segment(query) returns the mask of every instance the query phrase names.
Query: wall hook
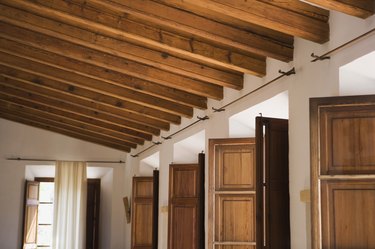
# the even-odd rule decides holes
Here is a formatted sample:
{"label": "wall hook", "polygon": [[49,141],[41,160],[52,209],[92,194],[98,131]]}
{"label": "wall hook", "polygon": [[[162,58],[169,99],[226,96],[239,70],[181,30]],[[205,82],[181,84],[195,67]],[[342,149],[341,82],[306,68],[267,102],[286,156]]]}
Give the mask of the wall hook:
{"label": "wall hook", "polygon": [[286,72],[281,70],[278,71],[279,73],[285,76],[289,76],[293,74],[297,74],[296,73],[294,66],[292,69]]}
{"label": "wall hook", "polygon": [[312,52],[311,57],[315,58],[310,62],[323,61],[321,60],[326,60],[332,58],[329,56],[323,56],[325,55],[321,56],[316,55],[313,53]]}

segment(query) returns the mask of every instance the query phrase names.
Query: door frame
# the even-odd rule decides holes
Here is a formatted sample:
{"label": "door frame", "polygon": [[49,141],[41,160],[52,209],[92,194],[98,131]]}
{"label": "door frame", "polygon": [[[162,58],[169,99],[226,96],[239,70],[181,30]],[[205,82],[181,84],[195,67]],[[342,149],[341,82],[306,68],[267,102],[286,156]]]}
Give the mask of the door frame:
{"label": "door frame", "polygon": [[356,96],[346,96],[328,97],[310,98],[310,159],[311,203],[311,236],[312,249],[322,249],[321,217],[321,211],[320,202],[321,198],[320,193],[320,153],[319,149],[320,147],[319,116],[320,108],[330,106],[356,106],[361,105],[366,106],[371,105],[375,105],[375,95],[360,95]]}

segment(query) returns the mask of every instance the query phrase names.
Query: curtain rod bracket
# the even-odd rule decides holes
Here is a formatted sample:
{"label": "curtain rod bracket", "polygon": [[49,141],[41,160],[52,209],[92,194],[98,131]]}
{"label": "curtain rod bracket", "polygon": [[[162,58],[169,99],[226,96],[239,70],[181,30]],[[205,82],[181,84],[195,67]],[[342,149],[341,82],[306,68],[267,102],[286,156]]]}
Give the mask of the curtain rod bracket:
{"label": "curtain rod bracket", "polygon": [[136,158],[140,156],[137,154],[133,155],[130,155],[134,158]]}
{"label": "curtain rod bracket", "polygon": [[215,112],[221,112],[225,111],[225,108],[221,107],[222,108],[216,108],[212,107],[212,110]]}
{"label": "curtain rod bracket", "polygon": [[331,58],[330,56],[326,56],[324,55],[320,56],[316,55],[313,53],[312,52],[311,57],[315,59],[311,60],[311,62],[321,61],[326,60]]}
{"label": "curtain rod bracket", "polygon": [[207,115],[203,117],[197,116],[197,118],[198,120],[203,121],[209,119],[209,117]]}
{"label": "curtain rod bracket", "polygon": [[154,141],[152,143],[155,145],[159,145],[163,143],[159,141],[155,142]]}
{"label": "curtain rod bracket", "polygon": [[281,70],[277,71],[284,76],[289,76],[295,74],[296,74],[295,68],[293,67],[292,69],[286,72]]}
{"label": "curtain rod bracket", "polygon": [[165,139],[163,140],[168,140],[172,139],[172,136],[166,136],[168,137],[161,136],[161,138]]}

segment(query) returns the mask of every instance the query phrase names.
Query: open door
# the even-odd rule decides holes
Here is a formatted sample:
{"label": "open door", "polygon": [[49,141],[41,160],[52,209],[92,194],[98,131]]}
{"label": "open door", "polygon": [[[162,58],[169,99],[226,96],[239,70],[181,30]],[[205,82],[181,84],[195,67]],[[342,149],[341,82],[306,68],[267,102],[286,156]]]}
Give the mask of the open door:
{"label": "open door", "polygon": [[25,202],[24,217],[23,234],[23,238],[22,249],[37,249],[37,236],[38,216],[39,194],[39,182],[30,181],[26,181],[25,190]]}
{"label": "open door", "polygon": [[365,249],[375,248],[375,238],[374,234],[375,228],[375,104],[375,95],[362,96],[315,98],[310,100],[311,158],[312,220],[312,249],[358,248]]}
{"label": "open door", "polygon": [[290,248],[290,230],[289,207],[289,187],[288,134],[288,120],[260,117],[256,117],[256,160],[257,168],[256,172],[257,190],[257,249],[286,249]]}

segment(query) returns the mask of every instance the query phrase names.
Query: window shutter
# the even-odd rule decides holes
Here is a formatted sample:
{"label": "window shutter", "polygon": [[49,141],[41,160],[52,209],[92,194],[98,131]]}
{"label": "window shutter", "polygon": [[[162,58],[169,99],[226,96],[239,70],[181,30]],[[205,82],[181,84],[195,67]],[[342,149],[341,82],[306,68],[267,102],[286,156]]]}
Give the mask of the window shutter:
{"label": "window shutter", "polygon": [[23,238],[22,249],[33,249],[37,248],[37,232],[38,216],[39,194],[39,182],[30,181],[26,181],[25,194],[24,221]]}

